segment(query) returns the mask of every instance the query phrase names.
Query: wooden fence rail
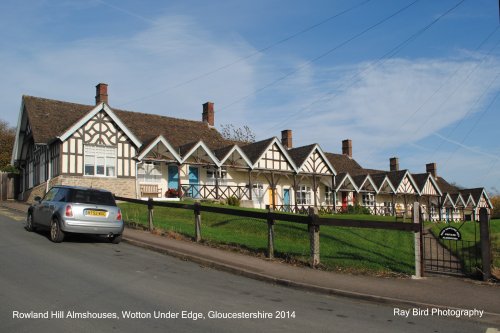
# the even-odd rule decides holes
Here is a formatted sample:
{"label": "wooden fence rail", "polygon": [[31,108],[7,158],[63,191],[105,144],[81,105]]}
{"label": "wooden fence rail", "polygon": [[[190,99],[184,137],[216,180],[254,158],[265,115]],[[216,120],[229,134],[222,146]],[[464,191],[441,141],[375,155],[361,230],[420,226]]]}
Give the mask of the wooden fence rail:
{"label": "wooden fence rail", "polygon": [[[330,217],[319,217],[317,208],[311,207],[308,215],[302,215],[282,213],[274,211],[270,208],[265,211],[257,211],[237,209],[238,208],[206,206],[197,202],[193,204],[186,204],[170,202],[154,201],[150,198],[148,201],[121,197],[115,197],[116,200],[144,205],[148,205],[148,221],[150,229],[153,229],[153,213],[154,206],[193,210],[195,219],[195,239],[197,242],[201,241],[202,226],[201,228],[202,215],[201,212],[207,212],[223,214],[241,217],[253,218],[266,220],[268,227],[268,241],[267,258],[274,258],[274,225],[276,221],[283,221],[308,225],[310,244],[310,266],[315,267],[320,263],[319,242],[319,236],[320,226],[354,227],[359,228],[368,228],[414,232],[415,234],[415,242],[421,239],[422,222],[420,218],[420,214],[414,214],[413,223],[395,222],[369,221],[363,220],[341,219]],[[420,243],[415,245],[416,251],[415,257],[416,259],[416,276],[420,278],[422,256]],[[415,203],[416,206],[418,210],[418,203]]]}

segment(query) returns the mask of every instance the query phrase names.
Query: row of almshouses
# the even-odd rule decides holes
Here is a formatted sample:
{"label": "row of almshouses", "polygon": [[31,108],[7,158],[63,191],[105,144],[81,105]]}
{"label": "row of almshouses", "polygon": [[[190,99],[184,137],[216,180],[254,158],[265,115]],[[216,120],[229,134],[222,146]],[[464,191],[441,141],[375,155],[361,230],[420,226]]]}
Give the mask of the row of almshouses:
{"label": "row of almshouses", "polygon": [[390,171],[363,169],[352,157],[352,143],[349,139],[342,142],[342,154],[325,153],[318,144],[293,148],[291,130],[282,131],[281,141],[275,137],[252,143],[233,142],[224,139],[214,127],[213,103],[203,104],[202,122],[111,109],[107,103],[107,88],[100,83],[97,87],[96,106],[76,104],[27,96],[23,97],[12,161],[21,169],[21,199],[31,200],[37,195],[43,195],[49,187],[56,184],[77,185],[105,188],[121,196],[166,200],[171,197],[190,197],[201,199],[227,200],[230,196],[240,199],[242,206],[264,208],[268,205],[277,210],[299,212],[315,206],[325,213],[344,212],[351,206],[363,206],[375,215],[408,215],[414,201],[420,202],[426,218],[432,220],[460,220],[474,217],[479,207],[492,207],[484,189],[460,190],[436,175],[436,164],[427,164],[426,173],[412,174],[406,170],[399,170],[397,158],[391,158]]}

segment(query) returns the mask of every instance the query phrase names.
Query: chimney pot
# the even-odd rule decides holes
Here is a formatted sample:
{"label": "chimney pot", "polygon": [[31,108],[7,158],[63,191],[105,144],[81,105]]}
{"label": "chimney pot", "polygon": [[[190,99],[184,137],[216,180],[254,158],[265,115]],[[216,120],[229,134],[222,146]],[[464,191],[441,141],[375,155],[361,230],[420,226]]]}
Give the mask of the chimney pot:
{"label": "chimney pot", "polygon": [[430,163],[426,164],[426,172],[431,174],[436,180],[437,176],[437,164],[435,163]]}
{"label": "chimney pot", "polygon": [[397,157],[394,157],[390,158],[390,171],[399,171],[399,159]]}
{"label": "chimney pot", "polygon": [[206,122],[210,127],[214,127],[214,103],[212,102],[207,102],[203,104],[202,120],[205,124]]}
{"label": "chimney pot", "polygon": [[283,130],[281,133],[281,142],[286,149],[290,149],[293,147],[292,142],[292,130],[291,130],[287,129],[289,130]]}
{"label": "chimney pot", "polygon": [[108,85],[104,83],[98,83],[100,84],[96,85],[96,94],[95,98],[96,104],[97,105],[104,102],[104,103],[108,104]]}
{"label": "chimney pot", "polygon": [[346,155],[352,158],[352,140],[348,139],[346,139],[342,141],[342,154],[345,155]]}

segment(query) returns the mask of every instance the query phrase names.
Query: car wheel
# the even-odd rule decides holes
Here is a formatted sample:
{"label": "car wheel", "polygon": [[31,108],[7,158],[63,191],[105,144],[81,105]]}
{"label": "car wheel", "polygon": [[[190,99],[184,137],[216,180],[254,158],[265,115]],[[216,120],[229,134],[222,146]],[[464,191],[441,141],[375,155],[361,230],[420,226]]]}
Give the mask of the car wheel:
{"label": "car wheel", "polygon": [[111,239],[110,237],[110,242],[114,244],[118,244],[120,243],[122,239],[122,235],[117,235],[113,236]]}
{"label": "car wheel", "polygon": [[32,213],[31,212],[27,214],[25,229],[30,232],[35,231],[36,231],[36,227],[34,225]]}
{"label": "car wheel", "polygon": [[64,238],[64,233],[61,229],[59,223],[59,221],[55,218],[51,221],[50,234],[50,238],[52,242],[58,243],[62,242]]}

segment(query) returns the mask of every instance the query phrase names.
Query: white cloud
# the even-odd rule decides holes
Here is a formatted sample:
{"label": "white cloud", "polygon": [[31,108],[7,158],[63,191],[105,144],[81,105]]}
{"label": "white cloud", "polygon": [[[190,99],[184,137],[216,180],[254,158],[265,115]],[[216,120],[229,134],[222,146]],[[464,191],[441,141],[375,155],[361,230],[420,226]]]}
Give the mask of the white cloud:
{"label": "white cloud", "polygon": [[[15,121],[22,94],[26,94],[88,104],[92,104],[95,91],[93,86],[100,82],[109,83],[110,106],[143,112],[154,113],[191,119],[201,119],[201,104],[209,100],[216,102],[216,107],[226,101],[231,101],[234,97],[251,93],[255,86],[254,69],[251,60],[239,62],[230,67],[184,85],[183,82],[233,62],[255,51],[241,40],[223,41],[211,35],[190,18],[179,16],[169,16],[155,21],[145,30],[124,38],[96,37],[56,46],[32,46],[31,53],[20,55],[4,50],[0,52],[1,67],[4,79],[0,84],[0,98],[8,103],[3,105],[10,111],[5,117],[13,124]],[[237,119],[239,113],[232,113],[229,118]]]}
{"label": "white cloud", "polygon": [[[334,139],[336,148],[341,139],[350,138],[354,140],[358,149],[362,150],[366,153],[413,143],[474,113],[489,100],[490,93],[500,86],[500,81],[489,86],[500,68],[500,62],[497,58],[469,55],[461,59],[418,59],[414,60],[402,59],[392,59],[381,65],[371,67],[370,63],[363,63],[353,67],[327,70],[328,74],[343,73],[332,80],[315,84],[315,92],[301,98],[300,103],[292,102],[281,108],[287,109],[287,121],[274,120],[279,127],[273,125],[268,128],[277,131],[285,127],[296,129],[299,137],[311,137],[311,133],[315,140],[327,145]],[[324,77],[322,68],[316,67],[316,77]],[[312,85],[309,83],[300,89],[310,91]],[[351,79],[359,72],[364,73],[355,80]],[[296,94],[302,96],[298,88]],[[289,95],[294,96],[292,90]]]}

